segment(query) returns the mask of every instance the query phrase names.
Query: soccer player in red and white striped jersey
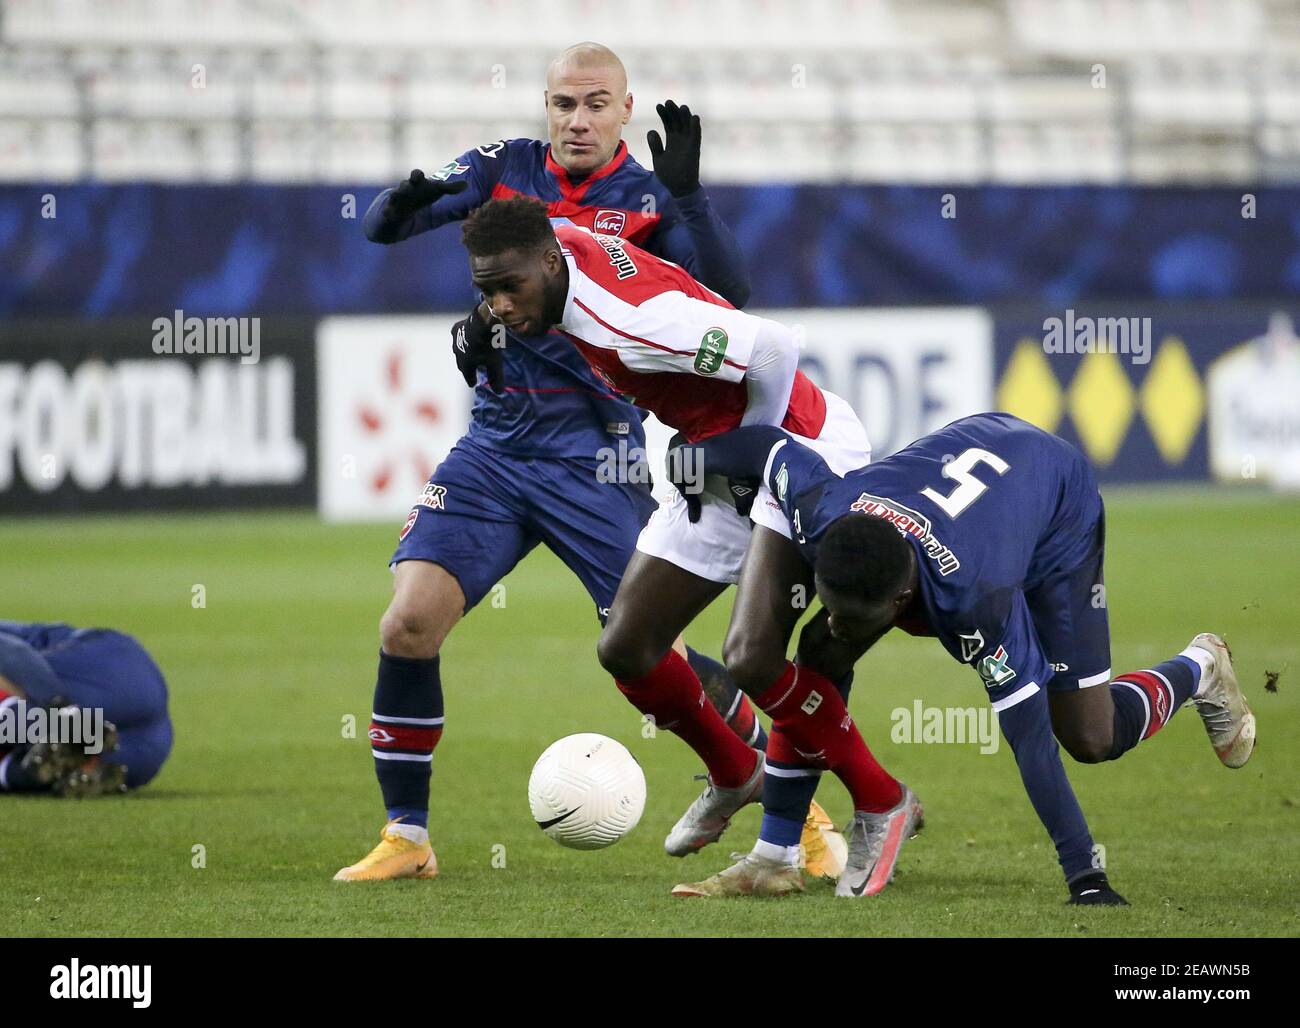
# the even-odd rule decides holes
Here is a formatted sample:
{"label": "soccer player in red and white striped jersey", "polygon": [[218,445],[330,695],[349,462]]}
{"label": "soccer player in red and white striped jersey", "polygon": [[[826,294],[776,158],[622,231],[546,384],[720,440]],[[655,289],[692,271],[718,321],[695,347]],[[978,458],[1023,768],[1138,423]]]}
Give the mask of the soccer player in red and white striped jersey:
{"label": "soccer player in red and white striped jersey", "polygon": [[[816,386],[797,369],[798,346],[790,328],[738,310],[680,268],[621,239],[566,225],[552,226],[541,204],[525,199],[491,201],[472,214],[462,229],[474,283],[484,296],[478,315],[526,336],[554,328],[566,335],[608,385],[693,442],[745,425],[779,425],[812,449],[839,475],[868,463],[871,454],[865,431],[847,402]],[[709,787],[671,831],[664,845],[670,855],[684,856],[716,840],[736,811],[761,797],[765,768],[764,755],[743,745],[702,698],[699,680],[671,643],[738,576],[749,539],[750,520],[790,538],[790,527],[767,486],[704,482],[701,495],[674,494],[650,517],[624,575],[597,649],[602,664],[636,708],[685,739],[709,767]],[[848,716],[837,696],[814,718],[819,702],[773,720],[774,730],[805,755],[825,753],[827,765],[846,783],[857,809],[887,809],[897,798],[899,784],[877,765]],[[746,618],[768,618],[783,653],[803,609],[795,595],[784,610],[746,611]],[[752,499],[749,517],[741,512],[740,496]]]}

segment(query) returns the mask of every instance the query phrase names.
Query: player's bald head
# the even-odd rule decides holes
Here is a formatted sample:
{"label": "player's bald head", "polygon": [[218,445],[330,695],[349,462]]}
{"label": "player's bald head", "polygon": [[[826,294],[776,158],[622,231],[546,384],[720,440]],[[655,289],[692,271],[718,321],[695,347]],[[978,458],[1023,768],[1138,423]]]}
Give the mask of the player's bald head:
{"label": "player's bald head", "polygon": [[615,100],[621,100],[627,91],[627,74],[621,59],[609,48],[599,43],[588,41],[570,45],[552,60],[547,72],[547,90],[561,89],[561,83],[568,85],[574,80],[590,80],[596,78],[606,78]]}
{"label": "player's bald head", "polygon": [[582,42],[569,47],[556,57],[548,68],[546,96],[548,128],[552,156],[572,177],[585,177],[608,163],[617,151],[623,128],[631,117],[633,99],[627,88],[627,77],[622,62],[609,48],[595,42]]}

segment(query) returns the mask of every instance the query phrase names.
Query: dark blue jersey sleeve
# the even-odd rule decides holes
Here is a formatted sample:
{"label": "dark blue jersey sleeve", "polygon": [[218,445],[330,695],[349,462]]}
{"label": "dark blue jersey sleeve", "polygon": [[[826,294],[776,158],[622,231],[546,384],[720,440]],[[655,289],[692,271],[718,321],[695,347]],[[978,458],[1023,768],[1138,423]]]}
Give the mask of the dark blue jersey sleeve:
{"label": "dark blue jersey sleeve", "polygon": [[971,660],[985,685],[1003,733],[1013,751],[1028,798],[1057,848],[1058,859],[1068,881],[1091,867],[1093,842],[1084,816],[1064,770],[1051,725],[1046,686],[1051,670],[1041,650],[1023,593],[1018,590],[1009,595],[1005,624],[999,635],[990,630],[991,640]]}
{"label": "dark blue jersey sleeve", "polygon": [[697,466],[705,474],[718,475],[734,479],[761,478],[771,450],[777,443],[790,440],[788,434],[778,427],[765,425],[752,425],[726,432],[701,441],[690,447],[696,451]]}
{"label": "dark blue jersey sleeve", "polygon": [[731,231],[713,209],[705,190],[701,188],[686,196],[670,200],[659,227],[646,243],[646,249],[685,268],[693,277],[722,296],[735,307],[742,308],[748,302],[751,290],[746,260]]}
{"label": "dark blue jersey sleeve", "polygon": [[374,200],[363,217],[363,229],[371,242],[393,243],[467,217],[473,210],[491,198],[492,190],[500,178],[510,151],[503,141],[471,149],[426,177],[448,181],[465,181],[469,184],[463,192],[443,196],[430,205],[420,209],[397,221],[385,220],[383,210],[394,186],[382,191]]}
{"label": "dark blue jersey sleeve", "polygon": [[[764,480],[789,522],[796,542],[802,546],[820,537],[833,517],[841,515],[843,511],[828,512],[822,509],[821,500],[828,486],[842,481],[830,468],[822,457],[812,449],[788,438],[770,447],[763,473]],[[813,550],[805,550],[805,557],[812,562]]]}

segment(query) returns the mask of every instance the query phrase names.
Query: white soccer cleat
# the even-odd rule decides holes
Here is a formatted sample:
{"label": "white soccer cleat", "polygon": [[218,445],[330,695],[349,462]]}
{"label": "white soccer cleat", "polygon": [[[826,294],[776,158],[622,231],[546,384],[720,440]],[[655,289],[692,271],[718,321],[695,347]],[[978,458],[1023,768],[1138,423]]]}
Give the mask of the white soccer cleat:
{"label": "white soccer cleat", "polygon": [[1247,762],[1253,751],[1256,739],[1255,718],[1238,684],[1229,647],[1220,637],[1211,633],[1200,633],[1188,645],[1209,653],[1214,661],[1203,682],[1200,694],[1191,698],[1203,721],[1210,740],[1221,762],[1229,768],[1239,768]]}
{"label": "white soccer cleat", "polygon": [[732,858],[737,861],[734,865],[700,882],[678,884],[671,891],[671,895],[681,898],[718,898],[740,896],[775,897],[804,892],[803,872],[795,865],[750,854],[732,854]]}
{"label": "white soccer cleat", "polygon": [[903,842],[917,834],[925,826],[922,806],[912,791],[904,784],[902,798],[894,808],[883,813],[855,812],[853,822],[848,831],[848,855],[845,868],[837,883],[836,896],[854,898],[879,894],[891,879]]}
{"label": "white soccer cleat", "polygon": [[765,754],[755,749],[757,757],[756,766],[751,776],[742,786],[735,788],[718,788],[710,780],[703,794],[695,800],[671,830],[665,840],[665,851],[672,856],[686,856],[718,840],[735,814],[747,804],[761,801],[765,770]]}

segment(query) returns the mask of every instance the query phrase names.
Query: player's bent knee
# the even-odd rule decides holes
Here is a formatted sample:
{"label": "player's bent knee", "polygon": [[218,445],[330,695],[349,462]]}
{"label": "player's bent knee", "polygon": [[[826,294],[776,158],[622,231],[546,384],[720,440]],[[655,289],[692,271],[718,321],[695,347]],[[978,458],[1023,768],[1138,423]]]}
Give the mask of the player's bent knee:
{"label": "player's bent knee", "polygon": [[663,657],[663,653],[656,654],[643,638],[620,631],[616,623],[611,622],[602,633],[597,642],[597,658],[603,669],[615,678],[624,681],[630,681],[642,678],[649,674]]}
{"label": "player's bent knee", "polygon": [[391,656],[414,658],[429,658],[436,656],[450,626],[445,631],[431,611],[418,609],[395,600],[381,618],[380,627],[380,637],[382,650]]}
{"label": "player's bent knee", "polygon": [[465,602],[464,593],[455,577],[438,565],[422,561],[406,561],[398,565],[395,576],[394,595],[380,622],[381,647],[389,655],[412,658],[430,658],[437,655],[445,638],[463,615]]}
{"label": "player's bent knee", "polygon": [[1113,743],[1111,733],[1087,732],[1069,735],[1060,740],[1063,746],[1073,759],[1079,763],[1092,764],[1103,762],[1110,759]]}
{"label": "player's bent knee", "polygon": [[741,690],[751,695],[755,695],[764,691],[776,681],[784,671],[786,662],[784,653],[751,638],[729,636],[724,645],[723,657],[725,666],[732,679]]}

